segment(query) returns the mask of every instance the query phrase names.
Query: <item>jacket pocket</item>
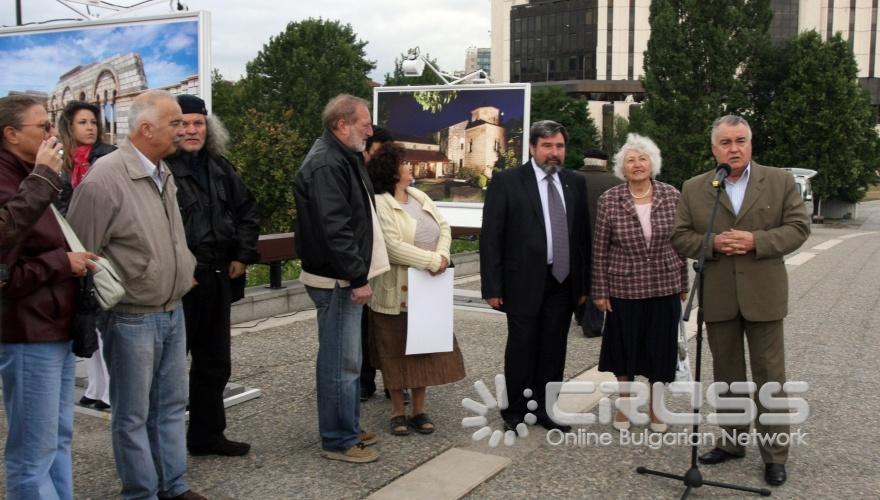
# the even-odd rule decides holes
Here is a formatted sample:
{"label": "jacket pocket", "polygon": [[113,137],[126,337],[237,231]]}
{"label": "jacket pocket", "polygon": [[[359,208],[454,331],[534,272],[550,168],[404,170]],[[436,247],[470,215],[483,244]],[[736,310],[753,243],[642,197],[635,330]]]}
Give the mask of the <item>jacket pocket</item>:
{"label": "jacket pocket", "polygon": [[612,275],[621,276],[627,276],[632,274],[632,264],[628,262],[622,261],[614,261],[609,264],[608,270],[608,274]]}

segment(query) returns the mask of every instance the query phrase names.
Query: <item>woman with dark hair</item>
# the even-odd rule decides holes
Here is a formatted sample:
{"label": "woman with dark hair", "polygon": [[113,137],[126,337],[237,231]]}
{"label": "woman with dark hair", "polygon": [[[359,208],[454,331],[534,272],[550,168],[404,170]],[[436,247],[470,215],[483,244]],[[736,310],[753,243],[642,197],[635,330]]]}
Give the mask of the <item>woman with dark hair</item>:
{"label": "woman with dark hair", "polygon": [[[448,268],[451,237],[450,226],[427,195],[410,185],[413,176],[411,167],[402,163],[404,151],[402,147],[393,143],[388,143],[381,146],[371,157],[367,166],[376,194],[376,210],[385,241],[391,266],[389,271],[371,280],[373,294],[370,306],[370,344],[373,363],[382,373],[385,388],[390,391],[392,406],[390,429],[393,435],[407,435],[410,427],[420,433],[427,434],[434,432],[434,426],[425,411],[426,387],[454,382],[465,377],[463,360],[457,341],[453,340],[453,350],[449,352],[413,355],[405,355],[407,324],[407,299],[408,269],[412,267],[429,271],[435,275],[442,273]],[[410,387],[412,394],[412,415],[408,420],[405,416],[403,391]]]}
{"label": "woman with dark hair", "polygon": [[[80,183],[97,159],[115,150],[116,147],[102,142],[102,127],[98,107],[87,102],[74,100],[67,103],[58,119],[58,135],[67,153],[64,157],[64,168],[62,174],[64,185],[55,206],[62,214],[66,214],[73,191]],[[85,360],[88,384],[79,404],[101,410],[110,408],[109,387],[109,375],[103,355],[103,342],[99,334],[99,352]]]}
{"label": "woman with dark hair", "polygon": [[82,101],[73,100],[67,103],[58,119],[58,135],[67,153],[64,158],[64,169],[65,185],[56,203],[56,207],[65,215],[73,192],[97,159],[115,150],[116,147],[102,142],[102,128],[99,108],[95,105]]}

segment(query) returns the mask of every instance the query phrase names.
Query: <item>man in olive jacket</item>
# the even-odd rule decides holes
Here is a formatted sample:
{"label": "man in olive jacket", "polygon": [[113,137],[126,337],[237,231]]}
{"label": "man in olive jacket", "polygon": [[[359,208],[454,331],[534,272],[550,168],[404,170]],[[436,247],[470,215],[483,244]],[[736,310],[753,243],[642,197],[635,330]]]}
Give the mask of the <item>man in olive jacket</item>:
{"label": "man in olive jacket", "polygon": [[[783,320],[788,311],[788,279],[783,257],[799,248],[809,236],[809,219],[792,175],[784,170],[762,166],[751,160],[751,130],[745,119],[729,114],[715,121],[712,131],[712,150],[717,162],[729,164],[732,172],[725,182],[717,215],[712,228],[707,227],[715,195],[714,170],[692,178],[684,184],[671,242],[679,254],[696,259],[700,256],[702,239],[707,231],[712,233],[712,247],[707,249],[703,309],[708,332],[707,336],[714,361],[714,378],[716,382],[746,381],[745,338],[748,342],[752,378],[759,390],[767,382],[785,383]],[[789,446],[761,442],[761,453],[765,466],[765,480],[772,485],[781,485],[786,479],[785,465]],[[706,465],[744,456],[745,447],[724,439],[720,446],[702,455],[699,460]],[[755,419],[756,430],[763,435],[788,432],[788,425],[762,425]],[[749,425],[724,427],[731,436],[733,432],[748,433]],[[768,411],[759,402],[758,415]]]}

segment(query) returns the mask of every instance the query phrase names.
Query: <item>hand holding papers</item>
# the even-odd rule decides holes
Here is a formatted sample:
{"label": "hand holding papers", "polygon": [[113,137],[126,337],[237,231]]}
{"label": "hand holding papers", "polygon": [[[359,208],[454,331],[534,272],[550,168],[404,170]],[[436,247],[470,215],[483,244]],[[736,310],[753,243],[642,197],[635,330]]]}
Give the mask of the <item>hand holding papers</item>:
{"label": "hand holding papers", "polygon": [[433,276],[428,272],[410,267],[408,271],[408,317],[406,351],[406,355],[442,352],[449,352],[453,350],[453,290],[454,268],[449,268],[441,274]]}

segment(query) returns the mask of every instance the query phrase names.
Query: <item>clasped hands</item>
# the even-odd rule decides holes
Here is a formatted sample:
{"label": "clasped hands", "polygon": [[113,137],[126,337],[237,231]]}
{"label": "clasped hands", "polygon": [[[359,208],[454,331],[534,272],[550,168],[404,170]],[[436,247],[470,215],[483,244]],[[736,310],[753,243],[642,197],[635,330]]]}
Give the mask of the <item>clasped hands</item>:
{"label": "clasped hands", "polygon": [[713,247],[715,251],[727,255],[743,255],[755,249],[755,242],[753,232],[730,229],[716,235],[714,239]]}

